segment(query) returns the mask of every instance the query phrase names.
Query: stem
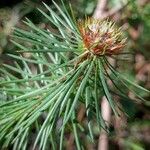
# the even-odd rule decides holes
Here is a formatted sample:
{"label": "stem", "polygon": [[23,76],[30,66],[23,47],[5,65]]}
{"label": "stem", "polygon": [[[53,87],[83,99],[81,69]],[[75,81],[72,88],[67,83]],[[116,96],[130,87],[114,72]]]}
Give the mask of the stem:
{"label": "stem", "polygon": [[[106,97],[103,97],[102,99],[101,106],[101,110],[102,116],[107,123],[108,125],[110,123],[111,115],[111,109],[107,100]],[[108,148],[108,139],[109,141],[108,136],[105,130],[102,129],[100,135],[99,135],[98,150],[108,150],[109,146]]]}

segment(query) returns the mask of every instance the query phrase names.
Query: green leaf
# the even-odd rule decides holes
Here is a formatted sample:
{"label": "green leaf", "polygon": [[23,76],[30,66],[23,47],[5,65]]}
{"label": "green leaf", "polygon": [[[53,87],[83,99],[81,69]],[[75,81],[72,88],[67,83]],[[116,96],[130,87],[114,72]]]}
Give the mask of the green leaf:
{"label": "green leaf", "polygon": [[91,104],[90,97],[91,99],[90,88],[88,87],[86,87],[86,93],[85,91],[86,97],[85,95],[86,101],[85,105],[86,103],[86,113],[88,121],[88,128],[90,137],[92,140],[93,143],[94,141],[94,137],[92,129],[92,121],[88,119],[91,112],[90,111],[90,102]]}
{"label": "green leaf", "polygon": [[68,115],[65,121],[65,125],[66,123],[69,119],[72,113],[75,108],[75,106],[78,100],[82,90],[85,88],[87,81],[88,78],[91,70],[94,62],[93,63],[93,59],[88,69],[89,70],[85,75],[85,76],[82,80],[82,82],[81,82],[79,87],[74,98],[72,105],[69,112],[68,111]]}
{"label": "green leaf", "polygon": [[116,107],[116,106],[113,100],[112,101],[112,97],[109,91],[108,86],[106,82],[105,77],[103,71],[104,70],[103,67],[101,60],[102,61],[101,59],[99,62],[99,69],[100,75],[99,73],[100,77],[101,83],[106,97],[115,115],[118,116],[118,114],[115,107]]}
{"label": "green leaf", "polygon": [[82,149],[80,145],[80,141],[79,143],[80,139],[78,135],[77,127],[76,123],[73,122],[75,116],[75,112],[73,112],[72,116],[73,114],[72,118],[72,122],[73,130],[75,138],[76,146],[77,146],[77,150],[81,150]]}

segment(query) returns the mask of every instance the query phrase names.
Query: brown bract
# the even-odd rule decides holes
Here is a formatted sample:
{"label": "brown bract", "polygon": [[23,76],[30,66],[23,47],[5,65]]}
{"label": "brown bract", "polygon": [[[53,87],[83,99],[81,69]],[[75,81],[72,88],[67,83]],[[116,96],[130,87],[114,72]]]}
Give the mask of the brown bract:
{"label": "brown bract", "polygon": [[126,39],[123,36],[122,31],[121,33],[121,28],[117,28],[115,24],[115,23],[112,22],[107,20],[105,21],[97,19],[92,18],[88,18],[84,21],[79,21],[79,31],[80,31],[83,42],[83,44],[84,48],[95,55],[114,55],[120,53],[125,45],[125,43]]}

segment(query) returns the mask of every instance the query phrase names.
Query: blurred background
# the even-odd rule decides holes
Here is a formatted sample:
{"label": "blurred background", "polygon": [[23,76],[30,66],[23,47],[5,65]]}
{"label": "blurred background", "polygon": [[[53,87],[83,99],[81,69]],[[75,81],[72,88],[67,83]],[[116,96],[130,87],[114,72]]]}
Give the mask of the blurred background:
{"label": "blurred background", "polygon": [[[124,72],[127,78],[137,82],[141,85],[150,90],[150,24],[150,2],[147,0],[108,0],[110,1],[103,1],[106,2],[101,18],[109,18],[115,21],[118,25],[122,27],[126,35],[128,40],[126,48],[131,53],[125,57],[118,58],[117,63],[117,67]],[[126,110],[127,116],[123,115],[120,119],[116,119],[112,117],[111,126],[111,132],[109,136],[110,150],[124,149],[127,150],[150,150],[150,102],[141,103],[137,103],[129,102],[122,100],[122,104],[125,106]],[[49,25],[49,24],[38,11],[37,8],[45,9],[44,8],[41,0],[0,0],[0,63],[12,61],[6,57],[6,53],[11,53],[15,50],[15,46],[10,42],[11,36],[13,32],[13,27],[18,27],[23,29],[27,28],[22,21],[27,17],[34,23],[38,26],[44,28]],[[96,11],[99,1],[95,0],[69,0],[72,6],[77,19],[81,19],[87,16],[92,16]],[[52,7],[52,0],[42,0],[46,3]],[[97,126],[94,126],[95,135],[98,137]],[[150,95],[143,95],[146,99],[150,99]],[[54,0],[60,5],[61,5],[60,0]],[[92,147],[89,143],[88,148]],[[134,97],[134,95],[130,95],[130,97]],[[68,3],[67,0],[64,2]]]}

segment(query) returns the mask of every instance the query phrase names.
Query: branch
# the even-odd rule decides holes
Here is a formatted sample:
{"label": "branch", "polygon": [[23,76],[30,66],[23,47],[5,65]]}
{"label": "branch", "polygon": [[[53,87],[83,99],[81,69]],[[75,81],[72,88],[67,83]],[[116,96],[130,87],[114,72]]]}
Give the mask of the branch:
{"label": "branch", "polygon": [[97,19],[103,18],[104,13],[105,15],[105,11],[107,4],[107,0],[99,0],[97,6],[93,15],[94,18],[99,18]]}
{"label": "branch", "polygon": [[113,8],[106,12],[105,9],[106,11],[107,1],[108,0],[99,0],[96,8],[93,15],[94,18],[102,19],[113,16],[113,15],[117,13],[123,9],[128,5],[129,1],[125,1],[127,2],[117,7]]}
{"label": "branch", "polygon": [[[101,107],[101,112],[103,117],[107,124],[108,125],[109,125],[111,118],[111,109],[107,100],[106,97],[104,97],[102,98]],[[108,150],[109,149],[108,144],[108,140],[109,142],[108,136],[106,132],[106,130],[105,132],[102,128],[99,138],[98,146],[98,150]]]}

